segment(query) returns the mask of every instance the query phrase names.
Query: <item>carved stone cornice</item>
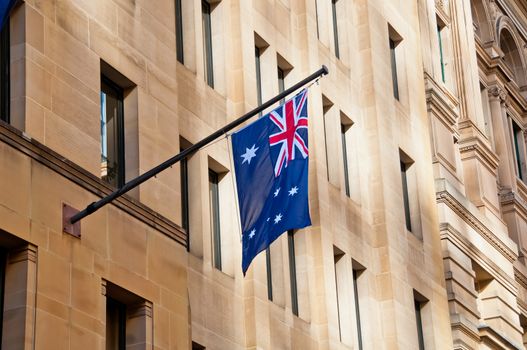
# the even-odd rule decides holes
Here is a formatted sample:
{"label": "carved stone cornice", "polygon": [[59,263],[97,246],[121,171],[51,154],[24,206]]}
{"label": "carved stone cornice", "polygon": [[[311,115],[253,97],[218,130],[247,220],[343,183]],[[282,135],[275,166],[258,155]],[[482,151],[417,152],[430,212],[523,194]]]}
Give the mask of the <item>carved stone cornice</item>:
{"label": "carved stone cornice", "polygon": [[497,170],[499,165],[499,158],[489,146],[480,131],[471,120],[464,120],[459,122],[459,128],[461,133],[461,137],[459,141],[459,151],[462,159],[466,159],[472,157],[476,158],[494,174],[497,174]]}
{"label": "carved stone cornice", "polygon": [[450,96],[437,85],[432,78],[427,75],[425,76],[426,88],[426,95],[427,111],[432,114],[442,122],[448,129],[457,134],[455,128],[456,122],[459,117],[457,109],[458,102],[454,97]]}
{"label": "carved stone cornice", "polygon": [[505,89],[498,85],[494,85],[488,88],[488,92],[490,97],[498,98],[499,99],[501,103],[506,103],[508,97],[508,93]]}
{"label": "carved stone cornice", "polygon": [[9,252],[9,264],[14,264],[19,262],[28,261],[33,263],[37,263],[37,246],[29,243],[25,245],[14,249]]}
{"label": "carved stone cornice", "polygon": [[494,232],[465,206],[459,202],[457,198],[449,191],[451,190],[444,179],[441,179],[436,181],[436,202],[439,204],[444,204],[456,214],[466,223],[475,230],[494,248],[511,263],[518,259],[517,247],[511,240],[511,248],[505,243],[500,238],[496,236]]}
{"label": "carved stone cornice", "polygon": [[510,189],[504,189],[499,192],[499,197],[500,203],[503,208],[503,210],[508,212],[512,210],[517,213],[525,220],[527,220],[527,201],[523,198],[517,193],[516,193]]}
{"label": "carved stone cornice", "polygon": [[440,237],[443,241],[445,239],[451,241],[456,247],[462,251],[473,260],[477,262],[481,266],[495,278],[503,286],[514,295],[518,295],[517,287],[514,279],[510,276],[483,252],[458,230],[453,227],[450,223],[444,222],[440,224]]}

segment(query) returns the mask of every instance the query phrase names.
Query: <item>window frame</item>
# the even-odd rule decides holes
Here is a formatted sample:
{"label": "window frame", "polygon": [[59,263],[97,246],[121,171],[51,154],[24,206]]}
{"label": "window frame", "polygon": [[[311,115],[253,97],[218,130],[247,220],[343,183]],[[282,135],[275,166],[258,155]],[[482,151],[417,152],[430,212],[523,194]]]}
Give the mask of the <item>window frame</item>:
{"label": "window frame", "polygon": [[221,230],[219,200],[219,174],[213,170],[209,168],[208,172],[209,174],[209,193],[211,224],[212,237],[213,251],[213,264],[215,268],[221,271],[222,269],[221,242]]}
{"label": "window frame", "polygon": [[[117,129],[117,138],[114,142],[114,145],[117,151],[117,171],[115,184],[109,181],[105,180],[109,184],[118,188],[122,187],[125,182],[126,171],[125,158],[125,147],[124,102],[124,89],[103,74],[101,74],[101,148],[103,147],[102,122],[102,111],[106,106],[102,104],[102,92],[106,95],[109,93],[104,91],[105,85],[115,93],[115,97],[117,101],[117,119],[116,123]],[[108,146],[108,135],[106,132],[106,143]],[[101,159],[103,155],[101,150]]]}
{"label": "window frame", "polygon": [[[181,207],[182,227],[186,232],[188,238],[190,234],[189,225],[190,221],[189,214],[189,190],[188,167],[188,162],[187,158],[182,158],[180,162],[180,175],[181,197]],[[187,249],[190,249],[190,242],[188,239]],[[186,148],[181,148],[180,151],[182,152]]]}
{"label": "window frame", "polygon": [[107,295],[106,298],[106,323],[105,346],[107,350],[113,350],[111,344],[109,348],[108,339],[108,331],[110,310],[114,311],[117,316],[117,334],[118,350],[126,350],[126,329],[127,309],[127,305]]}
{"label": "window frame", "polygon": [[182,5],[181,0],[175,0],[175,16],[176,24],[175,22],[176,28],[176,47],[177,59],[180,63],[184,64],[184,60],[183,31]]}
{"label": "window frame", "polygon": [[347,143],[346,134],[348,130],[351,126],[347,125],[346,125],[341,122],[340,127],[341,125],[341,137],[342,149],[343,163],[344,179],[345,193],[347,197],[351,196],[350,192],[349,175],[348,152],[347,147]]}
{"label": "window frame", "polygon": [[[285,90],[285,79],[286,73],[284,69],[283,69],[279,66],[277,66],[277,70],[278,88],[278,92],[281,93]],[[283,104],[285,101],[285,97],[280,100],[280,104]]]}
{"label": "window frame", "polygon": [[410,232],[412,232],[411,213],[410,202],[410,198],[408,188],[408,183],[407,172],[409,164],[405,163],[401,158],[400,161],[400,169],[402,186],[403,200],[403,205],[405,216],[405,221],[406,229]]}
{"label": "window frame", "polygon": [[336,8],[338,0],[332,0],[331,3],[332,10],[333,30],[334,41],[335,49],[335,55],[337,59],[340,59],[339,37],[338,29],[337,14],[337,8]]}
{"label": "window frame", "polygon": [[515,162],[515,174],[521,181],[526,182],[526,175],[524,167],[521,160],[525,158],[525,140],[524,131],[518,123],[514,119],[510,118],[511,120],[511,127],[513,150],[513,155]]}
{"label": "window frame", "polygon": [[1,86],[0,89],[0,120],[10,123],[10,70],[10,22],[8,18],[4,26],[0,32],[0,82]]}
{"label": "window frame", "polygon": [[358,289],[358,281],[359,275],[364,271],[354,268],[352,268],[353,289],[355,305],[355,319],[357,331],[358,350],[363,350],[362,330],[360,312],[359,296]]}
{"label": "window frame", "polygon": [[441,78],[443,83],[446,84],[446,67],[444,59],[444,52],[443,45],[442,30],[446,27],[441,27],[439,23],[438,22],[437,27],[438,42],[439,48],[441,74]]}
{"label": "window frame", "polygon": [[414,307],[416,322],[416,326],[419,350],[425,350],[424,340],[424,336],[422,318],[422,308],[424,303],[414,298]]}
{"label": "window frame", "polygon": [[297,281],[296,266],[295,247],[294,236],[296,232],[293,230],[287,230],[288,243],[288,247],[289,269],[290,279],[291,301],[291,306],[292,312],[295,316],[299,317],[298,296]]}
{"label": "window frame", "polygon": [[203,45],[204,63],[204,72],[205,80],[210,87],[214,89],[214,79],[213,58],[212,37],[211,8],[211,4],[205,0],[202,0],[201,3],[202,25]]}
{"label": "window frame", "polygon": [[[261,69],[261,49],[257,46],[255,46],[255,73],[256,77],[257,99],[257,104],[259,107],[262,103],[262,90]],[[261,111],[260,114],[261,116]]]}
{"label": "window frame", "polygon": [[397,66],[396,51],[397,43],[395,40],[390,37],[389,40],[390,57],[392,76],[392,83],[393,95],[396,100],[400,101],[399,83],[398,78]]}

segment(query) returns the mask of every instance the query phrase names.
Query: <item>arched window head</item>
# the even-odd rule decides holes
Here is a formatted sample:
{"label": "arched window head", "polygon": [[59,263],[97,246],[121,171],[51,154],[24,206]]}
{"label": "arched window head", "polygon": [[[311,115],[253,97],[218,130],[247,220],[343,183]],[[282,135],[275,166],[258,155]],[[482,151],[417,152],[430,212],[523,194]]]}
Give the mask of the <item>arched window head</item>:
{"label": "arched window head", "polygon": [[492,32],[488,12],[487,6],[483,3],[483,0],[471,0],[471,10],[474,28],[476,36],[480,39],[483,44],[493,41]]}
{"label": "arched window head", "polygon": [[524,63],[519,48],[510,31],[506,27],[500,31],[500,39],[499,44],[501,49],[503,53],[503,59],[506,65],[511,71],[513,74],[513,78],[516,83],[520,88],[527,85],[526,73]]}

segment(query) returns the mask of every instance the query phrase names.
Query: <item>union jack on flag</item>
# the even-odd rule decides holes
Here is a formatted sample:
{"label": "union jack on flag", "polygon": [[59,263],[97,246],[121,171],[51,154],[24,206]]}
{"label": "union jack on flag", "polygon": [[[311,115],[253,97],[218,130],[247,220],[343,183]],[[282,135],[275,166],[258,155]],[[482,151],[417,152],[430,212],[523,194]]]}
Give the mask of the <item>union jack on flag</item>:
{"label": "union jack on flag", "polygon": [[280,175],[284,167],[287,167],[291,160],[294,160],[297,155],[296,152],[298,150],[304,159],[308,157],[307,137],[307,133],[299,133],[300,129],[308,129],[307,106],[307,90],[302,90],[298,95],[288,101],[279,108],[272,111],[269,115],[270,120],[280,130],[269,137],[270,146],[280,146],[278,155],[275,159],[272,155],[276,152],[271,152],[273,160],[275,178]]}

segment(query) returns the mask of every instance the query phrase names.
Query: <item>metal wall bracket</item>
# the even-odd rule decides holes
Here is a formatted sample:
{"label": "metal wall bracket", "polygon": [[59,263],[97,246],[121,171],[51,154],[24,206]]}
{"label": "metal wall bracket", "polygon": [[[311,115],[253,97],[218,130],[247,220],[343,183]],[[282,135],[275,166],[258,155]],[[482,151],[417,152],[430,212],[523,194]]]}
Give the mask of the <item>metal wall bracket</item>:
{"label": "metal wall bracket", "polygon": [[73,215],[79,213],[79,210],[72,207],[67,204],[63,203],[62,206],[62,224],[63,232],[79,238],[81,237],[81,227],[80,220],[72,224],[70,220]]}

